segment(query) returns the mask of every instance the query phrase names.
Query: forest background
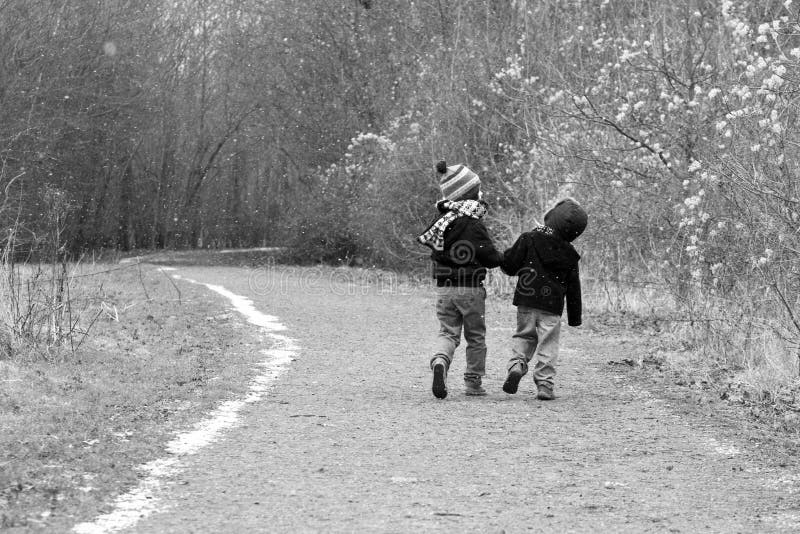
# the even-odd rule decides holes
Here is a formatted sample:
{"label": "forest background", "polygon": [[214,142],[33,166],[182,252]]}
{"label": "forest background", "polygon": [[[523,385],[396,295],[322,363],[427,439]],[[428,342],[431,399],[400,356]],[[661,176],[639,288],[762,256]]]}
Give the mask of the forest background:
{"label": "forest background", "polygon": [[96,251],[285,246],[293,263],[355,264],[399,271],[425,270],[427,254],[413,239],[431,219],[438,190],[433,165],[438,159],[467,164],[480,174],[491,210],[488,225],[499,246],[509,245],[520,232],[531,228],[550,203],[565,194],[578,198],[590,214],[590,226],[580,241],[584,273],[619,305],[653,310],[668,301],[667,321],[683,343],[714,357],[720,368],[767,368],[783,386],[796,384],[800,351],[800,213],[798,102],[800,86],[800,6],[789,0],[595,0],[160,0],[0,0],[0,212],[5,286],[16,295],[3,310],[3,347],[22,334],[17,263],[44,261],[60,266]]}

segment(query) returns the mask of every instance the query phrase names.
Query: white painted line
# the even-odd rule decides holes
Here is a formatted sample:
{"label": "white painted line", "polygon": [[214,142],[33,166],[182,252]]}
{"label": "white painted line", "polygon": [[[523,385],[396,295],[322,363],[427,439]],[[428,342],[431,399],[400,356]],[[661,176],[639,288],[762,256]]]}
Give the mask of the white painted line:
{"label": "white painted line", "polygon": [[134,489],[116,498],[112,512],[97,517],[94,521],[77,524],[72,530],[77,534],[103,534],[115,532],[131,527],[144,518],[159,511],[159,498],[164,489],[164,479],[182,471],[181,459],[197,453],[210,444],[220,439],[225,431],[235,426],[240,420],[239,412],[248,404],[260,401],[279,377],[283,374],[300,349],[294,339],[274,332],[287,330],[276,317],[264,314],[257,310],[250,299],[235,294],[220,286],[202,283],[173,274],[174,278],[202,285],[228,298],[235,309],[246,317],[249,322],[261,328],[266,337],[275,343],[275,347],[260,351],[267,358],[259,363],[260,373],[252,379],[248,392],[243,398],[226,401],[209,413],[191,430],[178,435],[166,445],[165,450],[171,455],[145,464],[138,468],[145,476]]}
{"label": "white painted line", "polygon": [[[257,326],[259,326],[271,332],[284,330],[287,328],[278,322],[278,318],[270,315],[266,315],[256,310],[251,300],[235,294],[221,286],[209,284],[203,284],[208,288],[224,296],[230,300],[236,310],[245,315],[249,322]],[[174,275],[172,276],[177,279],[182,279],[180,276]],[[192,280],[183,279],[195,283],[199,283]]]}

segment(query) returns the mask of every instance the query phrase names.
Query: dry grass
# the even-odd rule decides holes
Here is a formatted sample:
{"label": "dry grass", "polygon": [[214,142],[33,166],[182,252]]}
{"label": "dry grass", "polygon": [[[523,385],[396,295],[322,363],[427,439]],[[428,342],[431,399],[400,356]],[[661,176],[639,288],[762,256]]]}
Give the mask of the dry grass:
{"label": "dry grass", "polygon": [[766,307],[750,306],[746,308],[735,303],[706,299],[692,307],[691,314],[683,320],[672,322],[669,332],[673,338],[681,341],[704,366],[713,365],[726,377],[725,387],[730,387],[732,383],[749,392],[749,396],[761,399],[774,404],[775,400],[797,390],[800,385],[797,348],[784,334],[786,330],[779,317]]}
{"label": "dry grass", "polygon": [[586,277],[584,281],[584,302],[587,314],[604,325],[624,326],[631,335],[650,335],[654,343],[649,359],[670,372],[679,384],[698,384],[731,402],[748,406],[755,415],[773,420],[778,428],[797,431],[795,412],[800,410],[800,379],[797,347],[783,334],[790,329],[774,311],[752,299],[745,298],[734,302],[700,296],[678,303],[669,288],[652,284],[620,284]]}
{"label": "dry grass", "polygon": [[674,314],[676,307],[674,299],[668,290],[661,285],[646,283],[621,283],[604,279],[598,279],[584,276],[582,280],[582,293],[584,304],[588,314],[599,315],[627,315],[644,319],[654,319],[664,318]]}
{"label": "dry grass", "polygon": [[[243,391],[259,357],[258,336],[235,315],[226,311],[226,302],[201,288],[182,285],[179,294],[165,275],[152,268],[140,271],[134,267],[75,279],[73,290],[74,305],[85,306],[84,323],[95,321],[85,342],[74,349],[67,340],[57,347],[31,342],[15,347],[13,356],[0,359],[0,485],[0,527],[29,530],[64,531],[78,520],[90,517],[108,494],[115,494],[138,478],[134,468],[157,455],[174,431],[187,425],[226,396]],[[111,266],[83,266],[76,274],[88,274]]]}

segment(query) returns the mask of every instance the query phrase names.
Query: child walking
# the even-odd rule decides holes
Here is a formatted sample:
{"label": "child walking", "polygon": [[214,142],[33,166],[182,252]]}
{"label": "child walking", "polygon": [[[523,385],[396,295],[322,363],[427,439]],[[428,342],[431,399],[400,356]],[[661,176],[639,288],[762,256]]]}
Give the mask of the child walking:
{"label": "child walking", "polygon": [[537,387],[537,399],[552,400],[558,355],[561,320],[565,301],[569,326],[580,326],[582,321],[581,291],[578,264],[580,256],[571,243],[586,230],[588,216],[575,199],[567,198],[560,201],[544,215],[544,225],[522,234],[511,248],[504,252],[504,260],[501,267],[506,274],[519,277],[512,302],[517,308],[517,328],[512,340],[512,357],[509,362],[507,376],[502,389],[509,394],[516,394],[521,379],[528,372],[529,362],[535,357],[533,379]]}
{"label": "child walking", "polygon": [[473,396],[484,396],[486,392],[482,385],[482,378],[485,374],[486,347],[485,304],[486,293],[483,284],[488,269],[500,266],[502,255],[495,247],[482,220],[487,212],[487,204],[482,201],[480,177],[464,165],[447,166],[444,160],[435,165],[440,178],[439,184],[443,199],[437,203],[438,217],[416,240],[432,249],[433,274],[437,287],[436,312],[440,325],[436,346],[430,364],[433,373],[432,390],[435,397],[443,399],[448,395],[447,375],[456,348],[460,342],[463,327],[466,343],[465,394]]}

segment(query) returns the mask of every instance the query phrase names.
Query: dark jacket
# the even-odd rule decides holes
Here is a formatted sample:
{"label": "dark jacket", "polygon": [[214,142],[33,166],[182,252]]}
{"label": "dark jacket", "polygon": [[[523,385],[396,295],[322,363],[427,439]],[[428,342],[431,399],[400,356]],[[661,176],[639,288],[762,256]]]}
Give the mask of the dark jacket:
{"label": "dark jacket", "polygon": [[495,247],[484,224],[480,219],[476,219],[466,216],[462,216],[455,219],[446,229],[444,235],[444,246],[442,251],[434,251],[431,256],[433,263],[433,276],[436,280],[438,286],[480,287],[485,279],[488,268],[498,267],[502,260],[502,255]]}
{"label": "dark jacket", "polygon": [[570,242],[563,239],[552,229],[546,226],[539,226],[533,230],[522,234],[511,248],[504,252],[504,258],[501,268],[507,275],[518,276],[513,302],[517,306],[526,306],[558,315],[563,314],[565,298],[567,307],[568,325],[579,326],[582,321],[582,303],[578,263],[580,256]]}

